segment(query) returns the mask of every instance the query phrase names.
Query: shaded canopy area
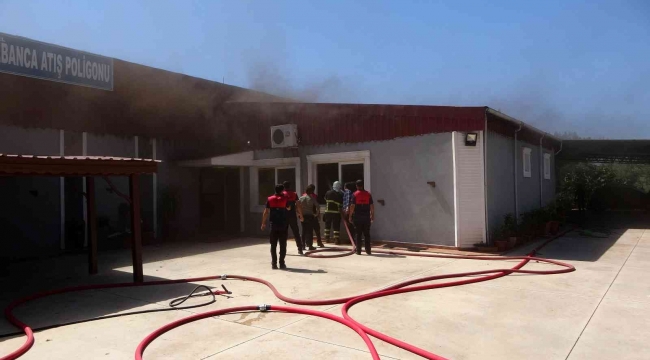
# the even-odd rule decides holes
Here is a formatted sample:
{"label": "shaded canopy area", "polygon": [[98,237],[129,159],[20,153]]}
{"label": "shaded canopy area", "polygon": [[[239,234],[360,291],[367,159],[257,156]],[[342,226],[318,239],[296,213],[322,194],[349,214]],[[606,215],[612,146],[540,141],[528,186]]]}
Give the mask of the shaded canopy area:
{"label": "shaded canopy area", "polygon": [[639,164],[650,164],[650,140],[564,140],[562,146],[562,151],[558,154],[557,159],[561,161],[587,162],[598,163],[616,163]]}
{"label": "shaded canopy area", "polygon": [[89,242],[88,251],[89,271],[92,275],[98,272],[97,255],[97,230],[94,176],[129,176],[129,196],[125,195],[131,207],[132,254],[134,282],[143,282],[141,227],[140,184],[139,175],[144,174],[156,173],[159,161],[140,159],[104,157],[63,157],[11,155],[0,154],[0,176],[61,176],[86,177],[86,190],[85,194],[87,206],[88,236]]}

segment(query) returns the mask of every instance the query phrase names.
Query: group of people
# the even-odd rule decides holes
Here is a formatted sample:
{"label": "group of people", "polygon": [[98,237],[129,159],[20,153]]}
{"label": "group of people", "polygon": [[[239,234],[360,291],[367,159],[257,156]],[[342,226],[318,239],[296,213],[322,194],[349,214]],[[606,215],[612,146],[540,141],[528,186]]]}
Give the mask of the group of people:
{"label": "group of people", "polygon": [[[272,264],[272,269],[278,269],[278,261],[277,246],[280,245],[279,264],[279,269],[287,269],[285,263],[288,229],[291,228],[298,249],[298,253],[302,255],[304,250],[317,250],[313,245],[313,233],[316,232],[317,244],[320,248],[324,247],[320,232],[320,207],[314,185],[310,184],[300,198],[291,188],[291,183],[286,181],[275,186],[275,193],[268,197],[265,210],[263,214],[261,229],[265,231],[267,219],[270,224],[270,237]],[[360,256],[362,247],[362,237],[366,254],[371,255],[370,227],[374,219],[374,207],[372,195],[364,189],[364,185],[362,179],[355,182],[347,183],[344,191],[339,181],[334,182],[332,189],[325,194],[325,211],[323,218],[325,225],[324,235],[326,241],[333,240],[338,246],[340,242],[340,230],[341,220],[346,221],[355,241],[356,253]],[[298,220],[302,225],[302,237],[299,230]]]}

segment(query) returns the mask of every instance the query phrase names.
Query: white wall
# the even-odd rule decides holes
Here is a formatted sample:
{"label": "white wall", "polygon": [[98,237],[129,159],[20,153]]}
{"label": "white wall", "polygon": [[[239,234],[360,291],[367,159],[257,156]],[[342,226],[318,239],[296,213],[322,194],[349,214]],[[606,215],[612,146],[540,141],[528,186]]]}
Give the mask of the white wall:
{"label": "white wall", "polygon": [[[503,224],[504,216],[508,214],[515,215],[514,160],[514,138],[489,131],[487,143],[488,204],[489,232]],[[532,144],[519,140],[517,147],[517,172],[516,177],[518,184],[518,209],[519,215],[540,207],[540,173],[543,173],[539,144]],[[541,205],[546,206],[555,198],[556,185],[555,156],[552,150],[544,149],[544,153],[551,153],[551,179],[542,179],[542,190]],[[531,177],[523,177],[523,149],[526,147],[531,149]]]}
{"label": "white wall", "polygon": [[[487,198],[488,204],[488,231],[491,232],[495,229],[503,224],[504,217],[508,214],[515,214],[514,162],[514,139],[505,136],[492,131],[488,131],[487,136],[487,186],[488,194]],[[518,165],[520,170],[522,165]]]}
{"label": "white wall", "polygon": [[[302,147],[296,152],[289,150],[268,150],[256,152],[256,159],[263,159],[300,156],[301,162],[303,187],[308,184],[307,173],[307,155],[360,151],[366,150],[370,151],[370,166],[372,194],[375,201],[376,219],[371,230],[372,240],[379,240],[455,246],[453,179],[451,132],[403,138],[388,141],[306,147]],[[261,214],[251,213],[251,221],[247,222],[247,231],[259,234],[259,225]],[[385,207],[377,203],[380,199],[385,201]],[[429,181],[435,181],[436,187],[429,186]]]}
{"label": "white wall", "polygon": [[479,132],[476,146],[465,146],[465,132],[454,132],[454,175],[456,206],[456,246],[462,248],[471,247],[476,243],[485,242],[485,194],[483,148],[483,133]]}

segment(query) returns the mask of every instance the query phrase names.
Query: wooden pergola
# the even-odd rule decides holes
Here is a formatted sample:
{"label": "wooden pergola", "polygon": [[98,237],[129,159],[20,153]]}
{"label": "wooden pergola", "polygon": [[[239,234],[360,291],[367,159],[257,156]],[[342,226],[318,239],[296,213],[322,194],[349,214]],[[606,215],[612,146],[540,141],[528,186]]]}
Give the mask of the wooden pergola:
{"label": "wooden pergola", "polygon": [[94,177],[117,176],[128,176],[129,180],[132,236],[131,245],[134,281],[138,283],[143,282],[142,243],[141,215],[140,204],[140,188],[139,175],[156,173],[159,161],[143,159],[81,156],[65,157],[47,156],[13,155],[0,154],[0,176],[45,176],[68,177],[86,177],[86,192],[88,231],[88,253],[89,273],[94,274],[98,273],[97,252],[97,230]]}

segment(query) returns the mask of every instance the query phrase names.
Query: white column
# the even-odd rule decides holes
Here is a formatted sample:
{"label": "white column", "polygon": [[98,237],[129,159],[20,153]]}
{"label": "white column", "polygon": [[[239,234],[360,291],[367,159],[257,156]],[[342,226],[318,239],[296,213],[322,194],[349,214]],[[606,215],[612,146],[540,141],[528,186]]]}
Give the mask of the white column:
{"label": "white column", "polygon": [[[60,176],[60,246],[61,250],[65,250],[65,178]],[[59,154],[62,158],[64,155],[64,149],[65,145],[64,140],[64,130],[59,130]]]}
{"label": "white column", "polygon": [[[82,198],[83,208],[84,232],[84,247],[88,247],[88,227],[87,220],[88,222],[87,215],[87,203],[86,198]],[[82,136],[82,156],[87,156],[87,133],[83,131]],[[87,197],[86,179],[84,176],[82,180],[82,186],[83,192]]]}
{"label": "white column", "polygon": [[[154,238],[157,238],[158,229],[157,225],[158,221],[157,196],[157,175],[155,172],[152,177],[153,181],[152,188],[153,196],[152,194],[153,200],[153,226]],[[152,140],[152,157],[155,161],[157,157],[157,147],[156,140],[154,137]]]}
{"label": "white column", "polygon": [[364,157],[364,184],[365,190],[366,190],[370,192],[372,191],[371,180],[370,157],[369,159],[369,155],[368,157]]}
{"label": "white column", "polygon": [[456,154],[456,133],[454,130],[452,133],[452,159],[453,167],[452,165],[453,173],[453,186],[454,208],[454,226],[455,246],[459,246],[458,231],[458,216],[457,183],[457,177]]}

